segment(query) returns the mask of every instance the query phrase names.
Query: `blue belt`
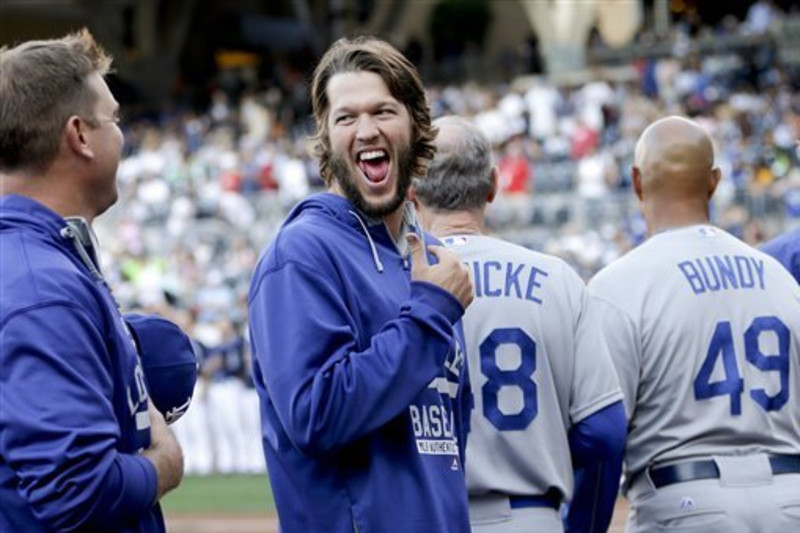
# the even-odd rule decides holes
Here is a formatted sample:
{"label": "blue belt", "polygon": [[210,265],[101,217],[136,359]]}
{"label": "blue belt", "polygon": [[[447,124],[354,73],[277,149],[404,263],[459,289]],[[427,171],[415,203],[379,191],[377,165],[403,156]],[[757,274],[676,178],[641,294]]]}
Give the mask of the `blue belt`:
{"label": "blue belt", "polygon": [[512,509],[539,507],[546,507],[558,510],[560,506],[560,498],[557,493],[549,493],[541,496],[525,496],[509,495],[509,504]]}
{"label": "blue belt", "polygon": [[[684,462],[672,465],[649,467],[649,474],[654,486],[658,488],[678,483],[704,479],[717,479],[721,476],[716,463],[713,459]],[[800,455],[787,455],[769,454],[768,458],[773,475],[792,473],[800,473]]]}

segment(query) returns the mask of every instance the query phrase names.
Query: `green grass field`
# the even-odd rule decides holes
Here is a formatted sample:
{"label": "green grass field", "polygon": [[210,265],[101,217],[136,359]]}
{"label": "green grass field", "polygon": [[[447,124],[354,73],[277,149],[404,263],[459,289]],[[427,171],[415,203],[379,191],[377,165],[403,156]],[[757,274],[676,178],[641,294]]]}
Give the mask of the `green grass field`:
{"label": "green grass field", "polygon": [[[262,475],[242,475],[191,477],[185,477],[179,488],[161,500],[170,533],[188,533],[228,531],[232,533],[237,531],[267,533],[277,531],[273,499],[266,474]],[[623,533],[628,510],[628,501],[620,497],[617,504],[609,533]],[[219,517],[216,522],[210,520],[211,515]],[[187,517],[198,517],[193,521]],[[231,517],[239,517],[233,522]]]}
{"label": "green grass field", "polygon": [[275,512],[273,499],[266,474],[261,475],[233,475],[193,476],[184,478],[180,486],[161,500],[164,512],[170,514],[194,514],[198,513],[219,514],[266,514]]}

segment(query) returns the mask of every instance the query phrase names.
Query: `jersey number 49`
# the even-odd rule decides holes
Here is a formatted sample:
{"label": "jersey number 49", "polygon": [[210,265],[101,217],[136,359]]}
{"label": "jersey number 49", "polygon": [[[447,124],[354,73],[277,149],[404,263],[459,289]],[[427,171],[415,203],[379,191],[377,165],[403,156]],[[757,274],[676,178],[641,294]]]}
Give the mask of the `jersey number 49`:
{"label": "jersey number 49", "polygon": [[[789,381],[790,363],[789,359],[790,329],[776,316],[762,316],[754,319],[744,333],[745,360],[762,372],[777,372],[781,386],[776,394],[770,396],[764,388],[751,389],[749,395],[764,411],[779,411],[789,400]],[[733,332],[729,321],[717,322],[706,356],[694,381],[695,400],[707,400],[717,396],[730,395],[730,415],[740,415],[742,411],[741,396],[744,390],[744,382],[740,373],[734,346]],[[762,353],[760,342],[761,336],[766,334],[774,334],[777,339],[777,354]],[[725,378],[711,383],[713,370],[721,357]]]}

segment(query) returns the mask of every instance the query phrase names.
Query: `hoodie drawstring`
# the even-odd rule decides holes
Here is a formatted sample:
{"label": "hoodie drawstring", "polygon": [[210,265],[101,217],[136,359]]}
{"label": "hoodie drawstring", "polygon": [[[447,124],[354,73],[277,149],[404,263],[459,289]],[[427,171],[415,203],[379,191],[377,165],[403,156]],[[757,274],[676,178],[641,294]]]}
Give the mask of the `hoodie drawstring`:
{"label": "hoodie drawstring", "polygon": [[105,282],[104,278],[87,250],[79,231],[68,220],[68,225],[64,227],[60,230],[61,237],[67,239],[71,239],[83,262],[97,280]]}
{"label": "hoodie drawstring", "polygon": [[365,223],[359,215],[353,210],[349,210],[349,213],[356,218],[359,223],[365,234],[370,247],[375,265],[377,270],[381,273],[384,271],[384,267],[380,259],[378,254],[377,249]]}

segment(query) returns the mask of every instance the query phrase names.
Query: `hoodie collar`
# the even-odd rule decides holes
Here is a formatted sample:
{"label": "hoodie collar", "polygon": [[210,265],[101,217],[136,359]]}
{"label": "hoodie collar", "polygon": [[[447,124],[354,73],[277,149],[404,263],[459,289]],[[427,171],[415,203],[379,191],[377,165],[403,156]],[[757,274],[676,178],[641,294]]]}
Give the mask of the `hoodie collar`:
{"label": "hoodie collar", "polygon": [[413,203],[407,201],[403,208],[403,214],[399,239],[395,241],[386,227],[382,219],[368,216],[357,209],[348,199],[333,193],[326,192],[309,196],[294,208],[287,218],[285,224],[298,217],[301,212],[315,210],[323,210],[364,235],[372,255],[376,270],[383,272],[384,268],[378,250],[371,232],[372,228],[381,227],[393,243],[398,253],[407,262],[409,252],[405,234],[412,231],[417,234],[424,245],[425,240]]}
{"label": "hoodie collar", "polygon": [[0,197],[0,228],[10,227],[23,225],[46,231],[54,236],[58,236],[61,229],[66,224],[63,217],[46,206],[26,196],[11,194]]}
{"label": "hoodie collar", "polygon": [[0,228],[25,226],[37,231],[48,234],[57,241],[67,240],[72,242],[81,260],[96,278],[102,280],[97,253],[97,239],[91,227],[83,217],[63,217],[46,206],[26,196],[13,194],[0,197]]}

